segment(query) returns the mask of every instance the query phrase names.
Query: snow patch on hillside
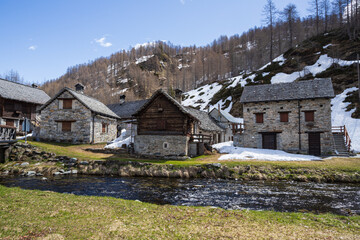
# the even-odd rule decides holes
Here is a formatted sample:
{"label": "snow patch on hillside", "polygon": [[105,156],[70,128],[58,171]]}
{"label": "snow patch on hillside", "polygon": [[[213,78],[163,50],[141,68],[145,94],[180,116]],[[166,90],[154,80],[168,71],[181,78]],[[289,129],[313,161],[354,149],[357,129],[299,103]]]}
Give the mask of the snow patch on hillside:
{"label": "snow patch on hillside", "polygon": [[147,56],[143,56],[137,59],[136,60],[135,64],[138,64],[146,61],[155,55],[149,55]]}
{"label": "snow patch on hillside", "polygon": [[274,76],[271,80],[271,83],[275,84],[278,83],[286,83],[295,81],[297,78],[302,77],[310,73],[314,76],[317,74],[322,72],[326,70],[331,67],[332,64],[336,63],[343,67],[344,66],[348,66],[353,64],[357,62],[355,61],[348,61],[330,57],[326,54],[320,56],[316,63],[310,66],[306,66],[302,71],[294,72],[290,74],[283,73],[279,73]]}
{"label": "snow patch on hillside", "polygon": [[217,93],[222,87],[222,85],[218,83],[211,83],[213,84],[208,84],[201,87],[197,89],[191,90],[183,95],[188,96],[186,100],[182,101],[182,105],[196,107],[194,108],[200,107],[200,110],[204,110],[207,106],[211,100],[215,93]]}
{"label": "snow patch on hillside", "polygon": [[354,151],[359,152],[360,152],[360,119],[357,119],[351,118],[351,114],[356,110],[354,109],[352,110],[347,112],[346,107],[351,103],[347,102],[344,102],[345,99],[348,93],[358,90],[358,88],[354,87],[353,88],[349,88],[347,89],[342,93],[338,95],[331,101],[332,107],[332,125],[335,126],[341,126],[345,125],[350,136],[351,141],[351,147]]}

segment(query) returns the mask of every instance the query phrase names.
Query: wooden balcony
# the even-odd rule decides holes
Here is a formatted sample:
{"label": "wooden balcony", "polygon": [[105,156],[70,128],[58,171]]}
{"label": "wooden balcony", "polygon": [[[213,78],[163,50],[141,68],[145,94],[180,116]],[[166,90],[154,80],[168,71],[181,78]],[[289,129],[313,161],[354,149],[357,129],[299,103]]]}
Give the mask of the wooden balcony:
{"label": "wooden balcony", "polygon": [[203,143],[205,142],[210,143],[212,142],[212,138],[211,135],[197,134],[192,134],[190,138],[190,142],[196,142]]}
{"label": "wooden balcony", "polygon": [[16,127],[8,126],[4,125],[0,125],[0,143],[11,143],[16,142]]}
{"label": "wooden balcony", "polygon": [[231,126],[231,127],[233,134],[234,135],[238,133],[238,134],[242,134],[243,133],[245,128],[244,129],[244,125],[243,123],[235,124],[233,123]]}

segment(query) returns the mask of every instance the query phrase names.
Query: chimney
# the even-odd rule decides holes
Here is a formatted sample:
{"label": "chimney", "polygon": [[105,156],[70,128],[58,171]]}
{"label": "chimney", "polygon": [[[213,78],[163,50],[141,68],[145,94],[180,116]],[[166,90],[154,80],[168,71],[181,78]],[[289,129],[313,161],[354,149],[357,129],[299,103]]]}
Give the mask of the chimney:
{"label": "chimney", "polygon": [[82,83],[77,83],[75,86],[75,90],[78,92],[83,93],[84,89],[84,85],[80,84]]}
{"label": "chimney", "polygon": [[126,95],[120,95],[120,104],[123,104],[125,101]]}
{"label": "chimney", "polygon": [[37,86],[34,82],[31,86],[33,88],[38,88],[38,84]]}
{"label": "chimney", "polygon": [[182,97],[183,91],[179,89],[175,89],[175,98],[181,105],[182,99]]}

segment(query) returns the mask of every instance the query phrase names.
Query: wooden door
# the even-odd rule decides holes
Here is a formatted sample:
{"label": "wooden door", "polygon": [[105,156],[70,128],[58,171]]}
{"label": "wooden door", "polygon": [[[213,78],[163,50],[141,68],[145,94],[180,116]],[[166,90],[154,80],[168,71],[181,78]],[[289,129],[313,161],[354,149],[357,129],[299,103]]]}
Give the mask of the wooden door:
{"label": "wooden door", "polygon": [[276,133],[263,133],[262,135],[262,139],[263,149],[277,149],[276,140]]}
{"label": "wooden door", "polygon": [[321,146],[320,137],[320,133],[308,133],[308,137],[309,153],[310,155],[314,155],[317,156],[321,155]]}

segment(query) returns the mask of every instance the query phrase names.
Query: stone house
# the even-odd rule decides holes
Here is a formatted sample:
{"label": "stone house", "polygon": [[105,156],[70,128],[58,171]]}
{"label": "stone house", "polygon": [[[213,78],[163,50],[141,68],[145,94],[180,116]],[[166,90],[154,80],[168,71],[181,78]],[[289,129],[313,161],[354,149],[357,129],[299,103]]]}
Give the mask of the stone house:
{"label": "stone house", "polygon": [[301,153],[315,155],[327,155],[333,151],[333,144],[331,118],[331,98],[335,97],[331,79],[316,79],[312,80],[287,83],[248,86],[245,87],[240,101],[243,105],[244,129],[243,133],[237,134],[234,142],[235,146],[254,148],[275,149],[283,150],[288,152]]}
{"label": "stone house", "polygon": [[212,135],[222,133],[224,130],[213,121],[206,112],[201,111],[187,107],[182,106],[179,101],[176,100],[163,90],[161,89],[154,93],[150,99],[134,114],[138,122],[137,133],[134,140],[134,150],[136,154],[148,156],[154,156],[176,158],[183,158],[189,156],[201,155],[204,151],[205,143],[212,144],[213,140]]}
{"label": "stone house", "polygon": [[33,84],[32,86],[25,85],[2,79],[0,79],[0,125],[5,125],[15,127],[17,131],[22,131],[22,126],[25,118],[26,119],[30,120],[31,125],[30,130],[37,125],[37,115],[36,111],[45,103],[51,98],[42,90],[37,88],[37,86]]}
{"label": "stone house", "polygon": [[233,141],[233,137],[236,129],[239,129],[241,125],[242,126],[243,122],[243,118],[237,118],[233,116],[229,113],[220,110],[220,108],[213,108],[209,113],[209,114],[214,120],[218,125],[225,129],[223,133],[218,135],[218,142],[222,142]]}
{"label": "stone house", "polygon": [[121,119],[118,123],[118,131],[117,135],[120,136],[121,130],[125,129],[126,131],[125,138],[131,136],[131,142],[135,141],[134,140],[134,136],[136,135],[137,131],[137,123],[136,118],[132,115],[141,108],[147,101],[148,100],[126,101],[125,100],[126,96],[121,94],[119,103],[115,103],[107,105],[107,107],[120,117]]}
{"label": "stone house", "polygon": [[108,142],[116,138],[117,128],[117,122],[120,118],[105,105],[96,99],[83,94],[83,86],[77,83],[76,88],[77,92],[69,88],[64,88],[60,91],[40,108],[41,117],[42,119],[40,131],[40,139],[44,141],[70,142],[75,143],[93,143]]}

